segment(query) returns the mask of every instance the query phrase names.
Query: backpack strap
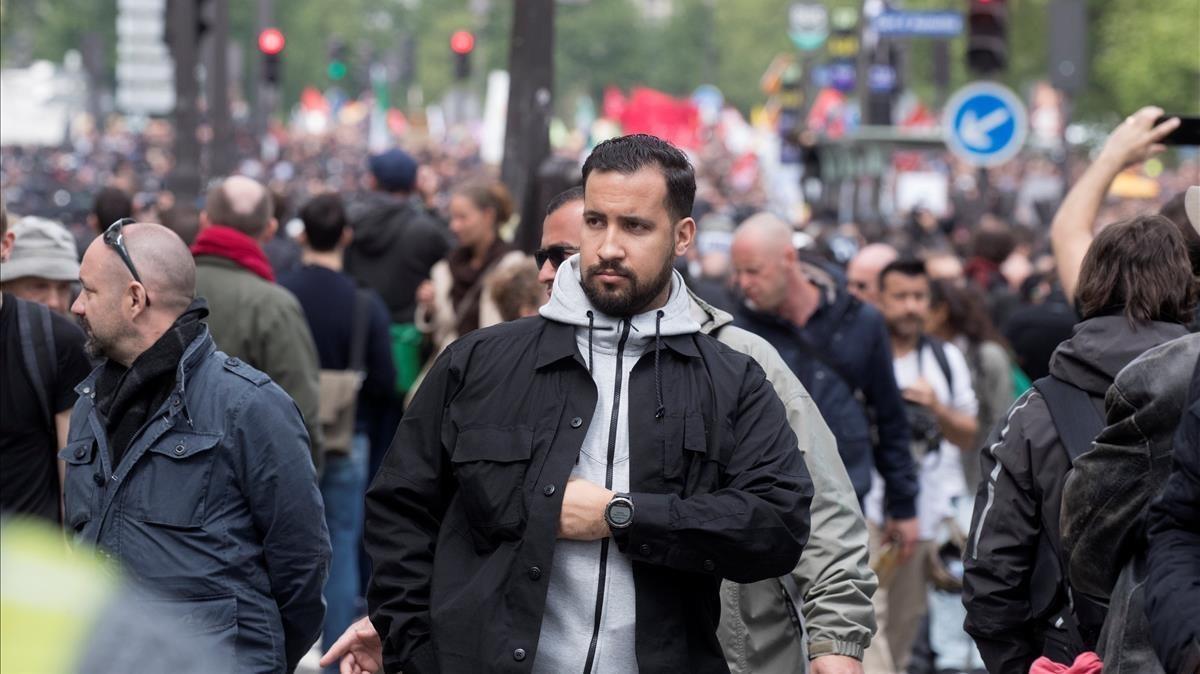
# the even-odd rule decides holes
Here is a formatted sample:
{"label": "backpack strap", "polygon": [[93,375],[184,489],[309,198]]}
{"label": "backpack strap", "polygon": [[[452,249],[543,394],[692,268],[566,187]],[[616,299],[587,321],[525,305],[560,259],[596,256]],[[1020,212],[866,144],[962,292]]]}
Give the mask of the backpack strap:
{"label": "backpack strap", "polygon": [[918,372],[921,368],[921,361],[922,346],[926,344],[930,346],[930,349],[945,379],[951,400],[954,398],[953,374],[945,350],[945,343],[941,340],[931,336],[926,335],[922,335],[917,351],[918,357]]}
{"label": "backpack strap", "polygon": [[55,411],[52,404],[50,390],[52,383],[58,379],[57,351],[52,328],[52,317],[49,309],[43,305],[10,297],[16,303],[17,319],[23,362],[43,414],[43,420],[53,434],[56,428],[54,421]]}
{"label": "backpack strap", "polygon": [[1084,453],[1090,449],[1094,439],[1104,427],[1104,421],[1092,401],[1089,393],[1052,375],[1048,375],[1034,382],[1033,387],[1037,389],[1045,401],[1055,428],[1065,448],[1072,464]]}
{"label": "backpack strap", "polygon": [[366,371],[366,349],[370,319],[370,305],[371,297],[367,290],[361,289],[356,289],[356,297],[351,336],[351,348],[349,364],[349,369],[361,373]]}

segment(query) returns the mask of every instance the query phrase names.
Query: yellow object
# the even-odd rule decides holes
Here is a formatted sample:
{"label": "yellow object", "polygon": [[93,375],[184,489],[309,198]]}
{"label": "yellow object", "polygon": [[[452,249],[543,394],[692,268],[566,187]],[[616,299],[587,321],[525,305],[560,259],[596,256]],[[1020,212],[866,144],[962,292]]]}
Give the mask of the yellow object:
{"label": "yellow object", "polygon": [[60,531],[31,521],[10,519],[0,527],[0,671],[5,674],[64,673],[74,671],[87,637],[105,604],[114,594],[117,582],[117,572],[84,551],[69,551]]}

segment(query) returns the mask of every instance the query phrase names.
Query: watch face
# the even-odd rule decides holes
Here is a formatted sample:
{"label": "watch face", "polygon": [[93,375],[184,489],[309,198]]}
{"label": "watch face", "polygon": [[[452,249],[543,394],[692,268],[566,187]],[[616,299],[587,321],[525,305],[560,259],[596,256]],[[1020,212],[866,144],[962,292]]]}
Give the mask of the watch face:
{"label": "watch face", "polygon": [[614,526],[623,526],[628,524],[632,517],[632,508],[627,502],[617,501],[612,503],[609,509],[609,517]]}

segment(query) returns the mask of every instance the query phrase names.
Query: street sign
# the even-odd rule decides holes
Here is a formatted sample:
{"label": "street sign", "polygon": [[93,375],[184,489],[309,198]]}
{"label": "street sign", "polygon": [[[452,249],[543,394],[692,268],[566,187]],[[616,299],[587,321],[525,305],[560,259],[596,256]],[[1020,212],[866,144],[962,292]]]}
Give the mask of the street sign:
{"label": "street sign", "polygon": [[1026,110],[1018,97],[1006,87],[990,82],[976,82],[957,91],[948,102],[942,120],[944,138],[948,148],[965,161],[977,166],[994,166],[1006,162],[1018,153],[1024,144],[1028,129]]}
{"label": "street sign", "polygon": [[117,42],[116,47],[117,61],[115,69],[117,82],[116,107],[123,112],[134,114],[169,114],[175,107],[174,72],[173,60],[164,41],[167,0],[119,0],[116,21]]}
{"label": "street sign", "polygon": [[827,8],[822,4],[797,3],[793,4],[789,9],[789,25],[788,32],[789,36],[797,48],[803,51],[810,51],[819,48],[829,35],[829,20]]}
{"label": "street sign", "polygon": [[871,25],[873,30],[879,35],[885,37],[910,37],[951,38],[960,35],[963,30],[963,18],[960,12],[953,11],[886,11],[873,18]]}
{"label": "street sign", "polygon": [[894,90],[897,82],[897,74],[894,67],[886,64],[872,64],[868,70],[868,87],[871,91],[881,93],[890,92]]}

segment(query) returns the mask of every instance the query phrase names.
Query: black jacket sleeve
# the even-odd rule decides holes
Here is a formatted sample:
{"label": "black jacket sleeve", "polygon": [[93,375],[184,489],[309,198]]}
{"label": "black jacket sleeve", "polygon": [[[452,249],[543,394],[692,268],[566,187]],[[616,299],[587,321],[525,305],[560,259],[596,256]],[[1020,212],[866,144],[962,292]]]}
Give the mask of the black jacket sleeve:
{"label": "black jacket sleeve", "polygon": [[737,417],[732,431],[736,443],[719,490],[686,498],[665,494],[631,493],[635,513],[632,525],[613,534],[619,548],[634,560],[700,573],[707,573],[745,583],[785,575],[794,569],[809,535],[809,508],[814,489],[795,437],[788,424],[784,407],[758,365],[750,362],[739,392]]}
{"label": "black jacket sleeve", "polygon": [[890,342],[882,318],[875,314],[871,327],[872,336],[866,370],[869,376],[863,391],[870,406],[874,411],[879,436],[874,451],[875,466],[884,481],[886,511],[888,516],[895,519],[908,519],[916,516],[916,501],[919,488],[917,467],[912,454],[909,427],[903,401],[895,380]]}
{"label": "black jacket sleeve", "polygon": [[1168,672],[1200,672],[1200,535],[1200,404],[1200,363],[1191,384],[1190,404],[1178,428],[1174,443],[1174,466],[1161,497],[1151,505],[1149,520],[1150,542],[1146,595],[1150,637],[1156,653]]}
{"label": "black jacket sleeve", "polygon": [[981,452],[981,472],[983,477],[977,495],[964,561],[963,598],[967,613],[964,628],[974,639],[990,673],[1026,673],[1042,649],[1040,640],[1032,629],[1031,577],[1036,558],[1041,527],[1039,502],[1034,491],[1029,442],[1023,423],[1033,393],[1027,392],[1013,405],[1008,417]]}
{"label": "black jacket sleeve", "polygon": [[366,495],[364,543],[374,565],[367,596],[370,619],[382,639],[385,670],[417,673],[437,670],[431,638],[430,597],[436,544],[439,530],[454,489],[441,437],[445,403],[459,380],[452,365],[453,351],[447,351],[439,358],[419,388]]}

